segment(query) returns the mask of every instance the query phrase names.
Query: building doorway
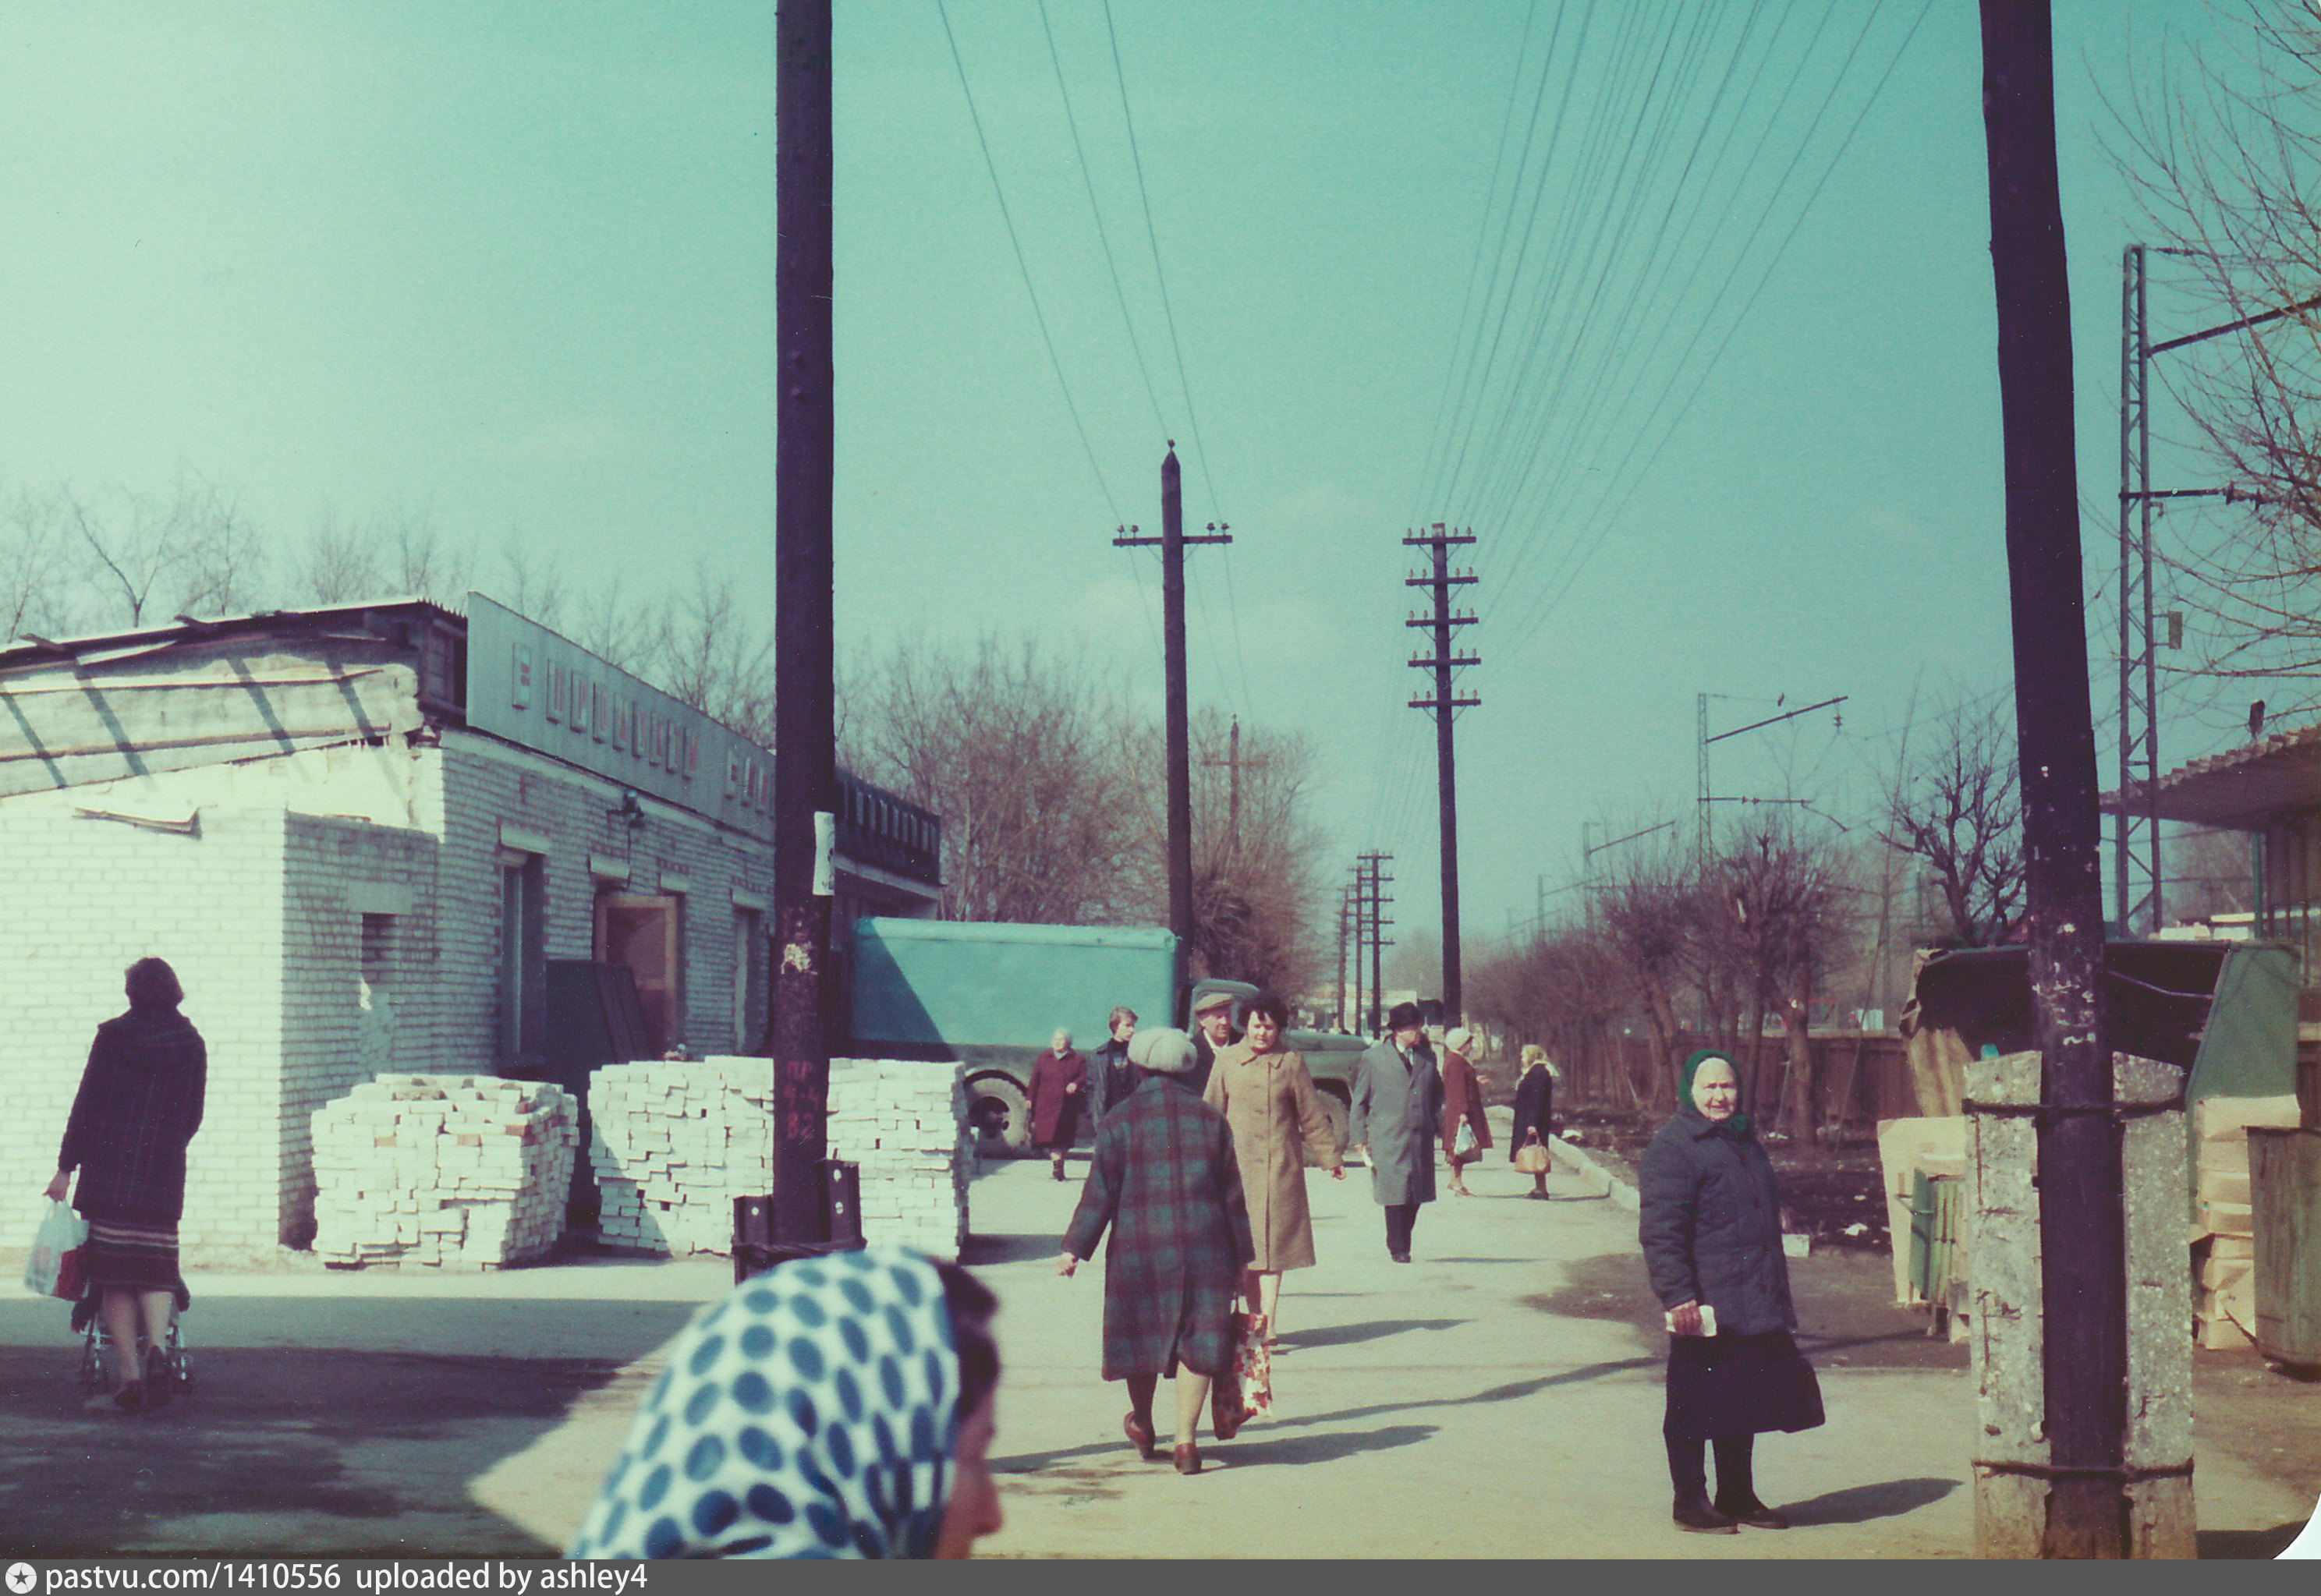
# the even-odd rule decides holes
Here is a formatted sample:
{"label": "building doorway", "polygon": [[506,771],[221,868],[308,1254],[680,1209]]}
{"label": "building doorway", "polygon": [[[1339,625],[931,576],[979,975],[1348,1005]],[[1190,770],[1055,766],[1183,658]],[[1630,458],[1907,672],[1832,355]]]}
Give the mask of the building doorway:
{"label": "building doorway", "polygon": [[677,895],[605,893],[596,898],[594,956],[597,961],[625,966],[632,973],[649,1043],[655,1056],[664,1054],[682,1036],[683,971],[682,899]]}

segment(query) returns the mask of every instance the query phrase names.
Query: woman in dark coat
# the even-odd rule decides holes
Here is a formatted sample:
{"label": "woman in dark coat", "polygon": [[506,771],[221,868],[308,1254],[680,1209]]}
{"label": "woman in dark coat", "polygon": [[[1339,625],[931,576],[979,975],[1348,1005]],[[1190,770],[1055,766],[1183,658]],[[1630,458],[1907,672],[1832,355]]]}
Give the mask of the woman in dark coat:
{"label": "woman in dark coat", "polygon": [[1062,1245],[1058,1271],[1068,1277],[1093,1251],[1107,1228],[1102,1377],[1126,1381],[1133,1403],[1123,1430],[1144,1456],[1158,1457],[1151,1404],[1161,1374],[1175,1378],[1177,1401],[1174,1463],[1179,1473],[1197,1474],[1202,1465],[1194,1434],[1213,1377],[1228,1370],[1233,1351],[1231,1317],[1236,1295],[1255,1290],[1248,1271],[1255,1254],[1232,1134],[1223,1116],[1194,1093],[1188,1082],[1198,1058],[1191,1038],[1179,1029],[1140,1030],[1129,1056],[1147,1078],[1106,1118],[1097,1135],[1089,1177]]}
{"label": "woman in dark coat", "polygon": [[[1781,1239],[1778,1188],[1770,1163],[1741,1109],[1737,1069],[1727,1055],[1703,1049],[1684,1064],[1678,1111],[1648,1146],[1640,1165],[1640,1238],[1652,1288],[1667,1311],[1671,1333],[1664,1435],[1675,1495],[1672,1517],[1685,1529],[1731,1534],[1737,1524],[1781,1529],[1789,1520],[1756,1498],[1752,1475],[1753,1436],[1765,1431],[1794,1432],[1819,1426],[1825,1418],[1816,1380],[1790,1334],[1797,1327]],[[1715,1446],[1718,1491],[1713,1505],[1707,1493],[1704,1441]]]}
{"label": "woman in dark coat", "polygon": [[74,1206],[89,1223],[88,1273],[115,1360],[119,1388],[114,1400],[127,1412],[164,1404],[171,1392],[160,1367],[174,1309],[183,1288],[178,1271],[177,1229],[183,1208],[187,1145],[202,1122],[205,1089],[205,1048],[197,1029],[177,1011],[184,993],[169,965],[157,957],[132,965],[125,978],[130,1010],[99,1026],[68,1120],[48,1196],[60,1202],[79,1171]]}
{"label": "woman in dark coat", "polygon": [[1077,1134],[1080,1106],[1085,1097],[1088,1071],[1088,1061],[1072,1048],[1069,1031],[1060,1029],[1052,1035],[1051,1049],[1035,1058],[1030,1083],[1029,1104],[1033,1141],[1050,1153],[1054,1180],[1064,1181],[1065,1156]]}
{"label": "woman in dark coat", "polygon": [[[1552,1137],[1553,1085],[1557,1072],[1543,1048],[1535,1044],[1526,1044],[1521,1048],[1522,1075],[1515,1093],[1508,1152],[1511,1162],[1525,1146],[1534,1142],[1544,1147]],[[1547,1174],[1543,1170],[1534,1175],[1535,1186],[1529,1197],[1548,1201]]]}
{"label": "woman in dark coat", "polygon": [[[1441,1130],[1443,1155],[1449,1169],[1449,1184],[1454,1194],[1473,1195],[1462,1178],[1464,1165],[1477,1162],[1492,1144],[1486,1115],[1484,1091],[1468,1055],[1477,1044],[1473,1032],[1462,1025],[1446,1033],[1440,1069],[1443,1084]],[[1458,1129],[1463,1122],[1473,1135],[1473,1147],[1462,1155],[1457,1147]]]}

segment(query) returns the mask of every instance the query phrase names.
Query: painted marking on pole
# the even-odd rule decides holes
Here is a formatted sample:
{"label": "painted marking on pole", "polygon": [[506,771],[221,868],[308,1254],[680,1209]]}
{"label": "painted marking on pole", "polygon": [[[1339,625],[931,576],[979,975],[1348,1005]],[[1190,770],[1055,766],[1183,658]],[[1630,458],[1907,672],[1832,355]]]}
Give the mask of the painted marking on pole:
{"label": "painted marking on pole", "polygon": [[834,896],[834,848],[836,830],[836,816],[831,812],[816,812],[815,815],[815,861],[812,883],[812,894],[818,897]]}

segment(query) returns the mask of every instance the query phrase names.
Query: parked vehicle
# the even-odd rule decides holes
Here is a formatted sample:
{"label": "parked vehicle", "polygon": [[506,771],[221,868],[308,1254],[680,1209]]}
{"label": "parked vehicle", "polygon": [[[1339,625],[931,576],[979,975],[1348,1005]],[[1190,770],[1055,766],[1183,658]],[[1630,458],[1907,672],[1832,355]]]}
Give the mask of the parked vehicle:
{"label": "parked vehicle", "polygon": [[[1012,1156],[1030,1151],[1028,1091],[1031,1066],[1059,1025],[1070,1029],[1078,1049],[1091,1057],[1106,1038],[1110,1010],[1124,1003],[1146,1024],[1188,1025],[1192,1002],[1220,990],[1245,1002],[1258,993],[1250,984],[1209,977],[1182,987],[1178,940],[1165,929],[868,918],[854,923],[847,958],[849,1038],[843,1047],[858,1056],[957,1062],[967,1065],[970,1118],[985,1156]],[[1367,1043],[1361,1038],[1315,1031],[1292,1031],[1286,1044],[1304,1053],[1343,1145],[1348,1119],[1353,1064]]]}

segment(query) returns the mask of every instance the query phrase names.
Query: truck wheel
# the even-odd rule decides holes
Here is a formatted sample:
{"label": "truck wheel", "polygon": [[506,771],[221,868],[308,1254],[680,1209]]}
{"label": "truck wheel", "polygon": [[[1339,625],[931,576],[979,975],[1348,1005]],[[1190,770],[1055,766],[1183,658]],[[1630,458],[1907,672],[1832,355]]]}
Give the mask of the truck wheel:
{"label": "truck wheel", "polygon": [[1350,1122],[1350,1103],[1326,1088],[1320,1088],[1317,1093],[1342,1157],[1345,1150]]}
{"label": "truck wheel", "polygon": [[969,1084],[969,1118],[977,1136],[979,1154],[986,1157],[1019,1156],[1031,1149],[1031,1136],[1028,1103],[1022,1088],[1003,1075],[975,1079]]}

